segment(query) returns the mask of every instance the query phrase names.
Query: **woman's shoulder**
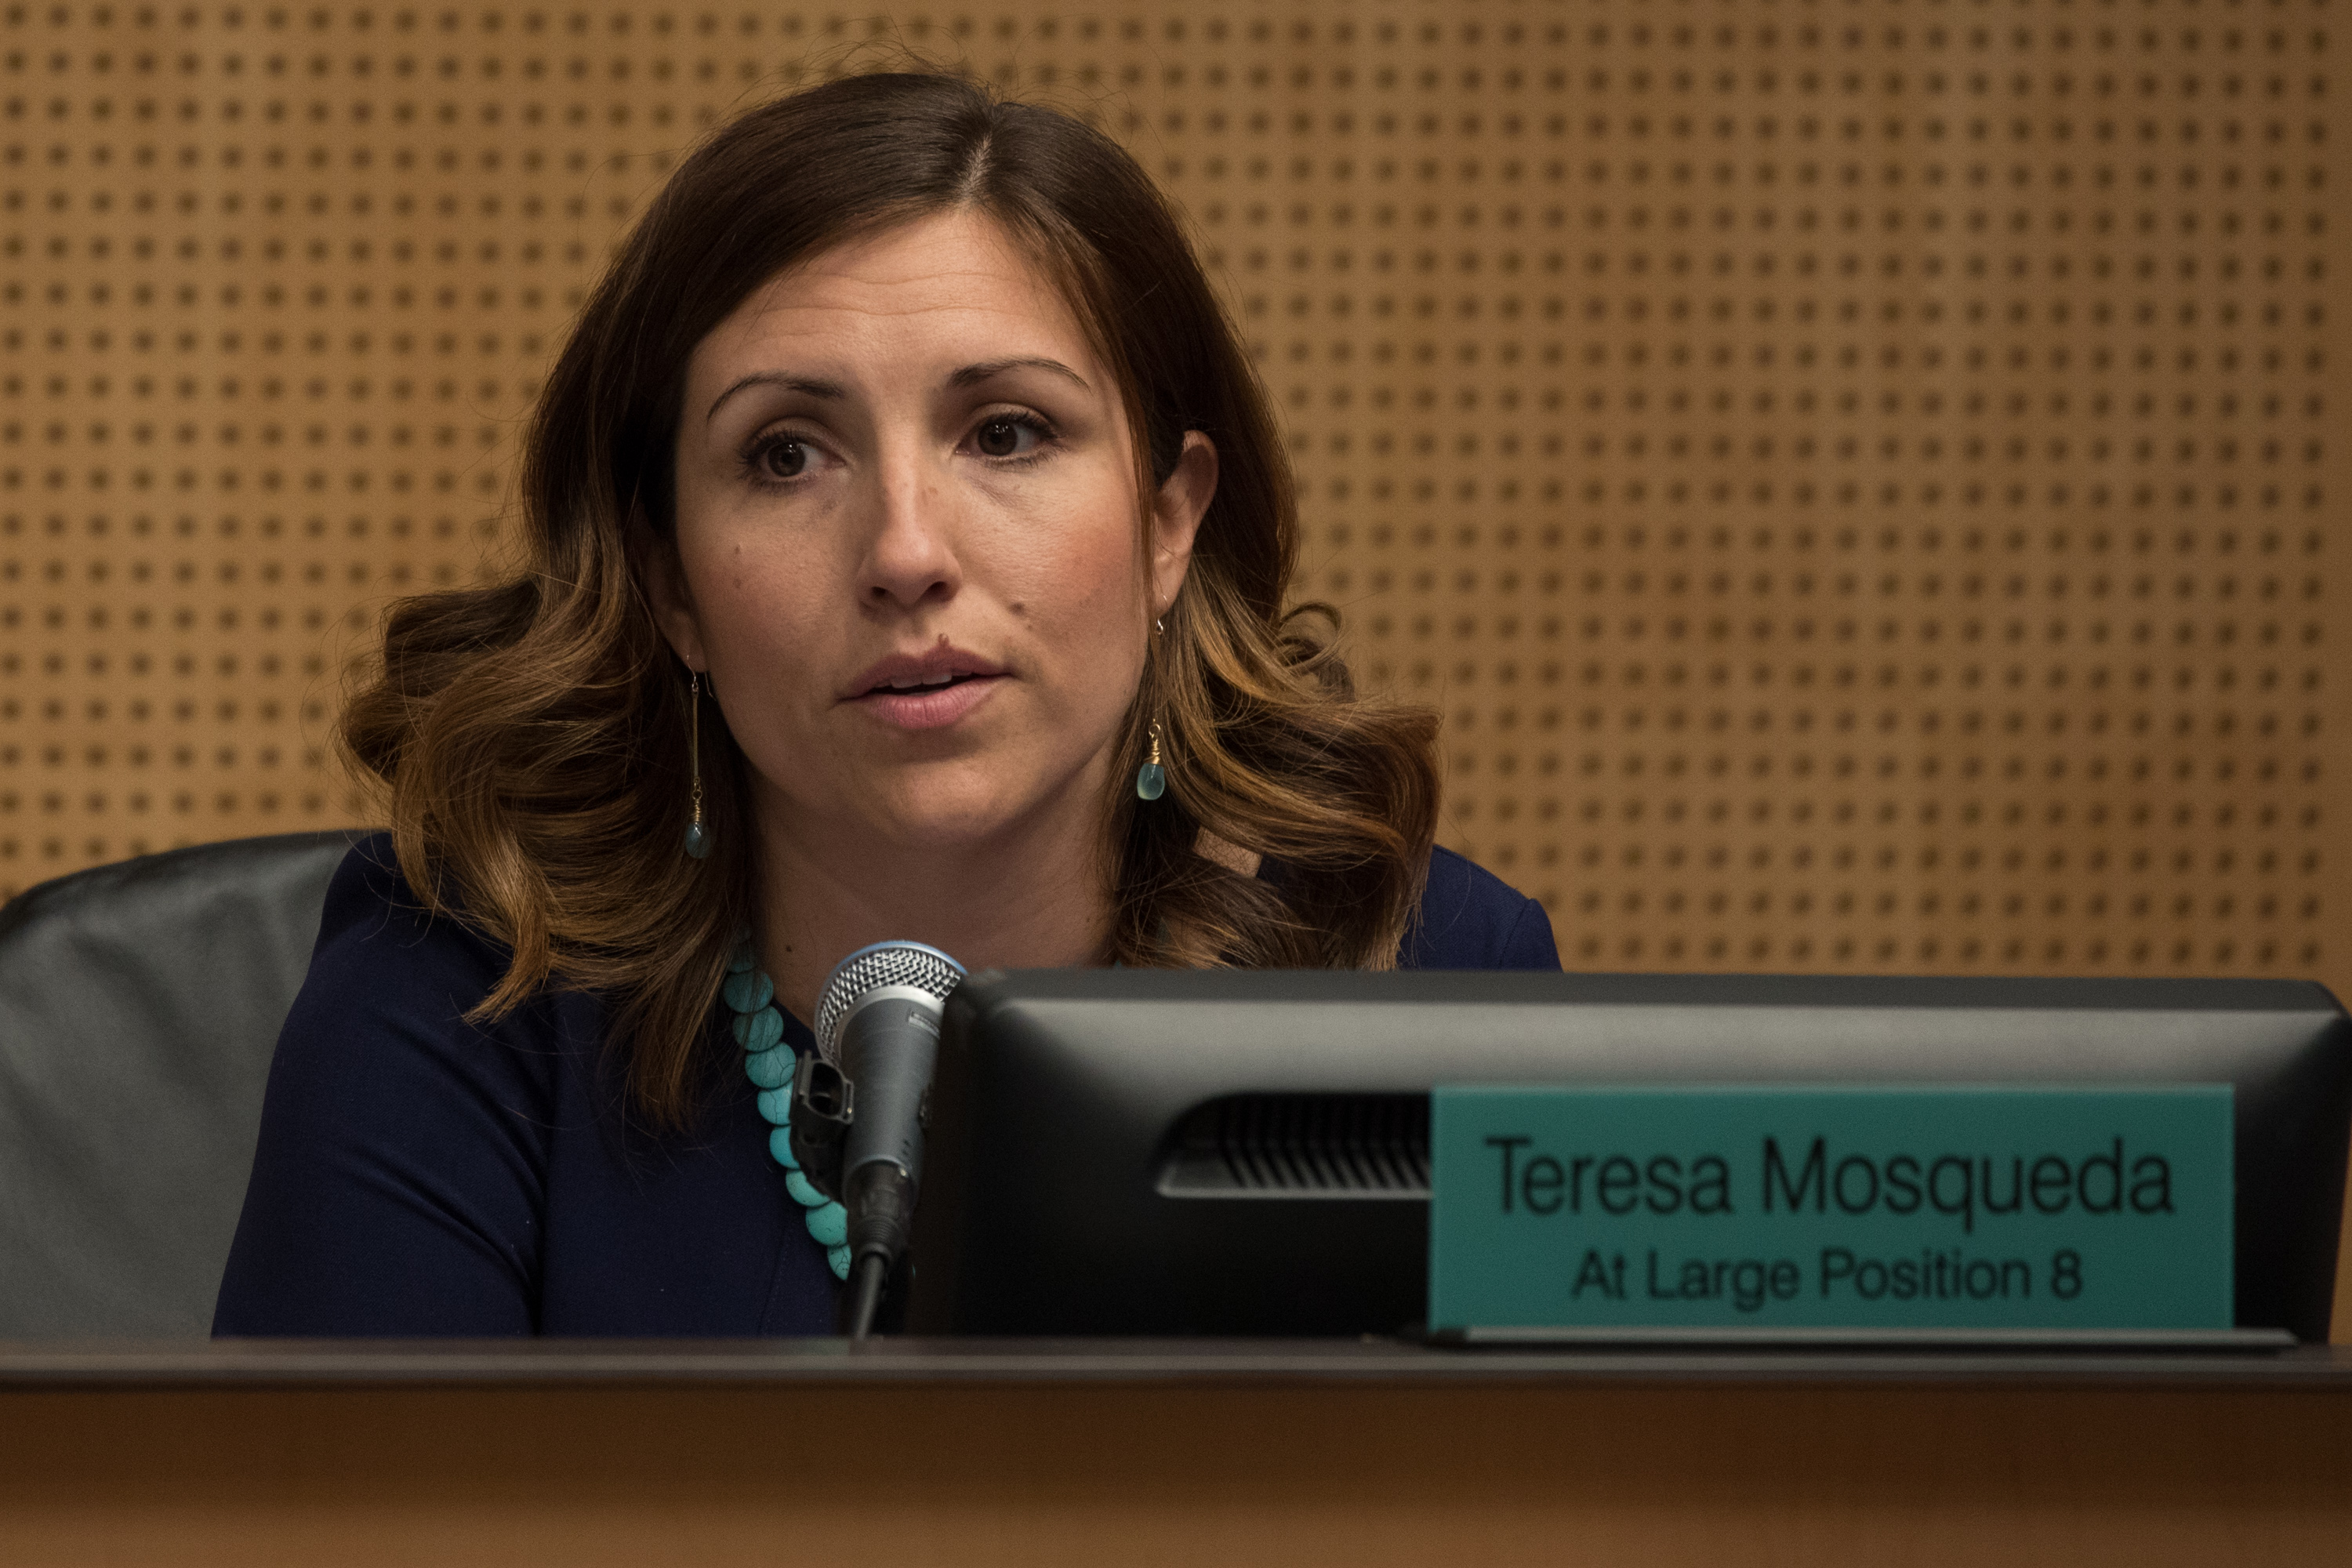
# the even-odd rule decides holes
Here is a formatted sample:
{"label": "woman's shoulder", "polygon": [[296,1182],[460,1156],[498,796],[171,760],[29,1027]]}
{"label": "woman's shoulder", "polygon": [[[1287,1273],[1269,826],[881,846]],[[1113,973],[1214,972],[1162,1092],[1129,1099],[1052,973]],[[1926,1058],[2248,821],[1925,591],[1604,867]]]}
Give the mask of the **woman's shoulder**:
{"label": "woman's shoulder", "polygon": [[484,936],[454,912],[433,912],[402,871],[390,833],[377,832],[356,840],[329,881],[313,958],[313,968],[332,951],[346,949],[367,954],[370,970],[380,978],[436,976],[445,984],[478,984],[485,994],[504,971],[509,955],[503,946]]}
{"label": "woman's shoulder", "polygon": [[[593,1044],[602,1021],[593,999],[572,992],[543,992],[497,1020],[477,1024],[469,1016],[500,984],[511,961],[508,946],[477,929],[457,909],[432,910],[402,871],[390,834],[377,833],[356,841],[330,880],[308,974],[281,1042],[281,1051],[301,1045],[343,1055],[362,1048],[380,1048],[386,1034],[472,1071],[492,1070],[513,1053],[483,1050],[493,1039],[525,1047],[522,1057],[541,1059],[548,1052]],[[534,1061],[527,1076],[537,1078],[544,1059]],[[376,1047],[362,1047],[362,1039],[373,1033]]]}
{"label": "woman's shoulder", "polygon": [[400,870],[389,835],[373,835],[354,844],[330,882],[309,970],[280,1031],[265,1103],[264,1129],[283,1142],[340,1144],[381,1154],[387,1167],[426,1164],[441,1152],[478,1143],[483,1129],[495,1129],[494,1142],[536,1144],[553,1120],[569,1062],[592,1062],[603,1023],[593,999],[574,994],[543,994],[493,1019],[475,1014],[507,972],[509,950],[449,912],[430,910]]}
{"label": "woman's shoulder", "polygon": [[550,1150],[562,1121],[563,1060],[593,1035],[593,1015],[536,1003],[478,1025],[467,1016],[504,973],[506,951],[447,913],[431,913],[400,871],[388,834],[357,842],[331,878],[309,971],[282,1026],[265,1092],[252,1173],[215,1314],[216,1334],[528,1333]]}
{"label": "woman's shoulder", "polygon": [[1438,847],[1433,849],[1418,920],[1408,931],[1400,951],[1399,967],[1409,969],[1499,970],[1513,969],[1558,971],[1560,963],[1549,918],[1542,906],[1459,854]]}

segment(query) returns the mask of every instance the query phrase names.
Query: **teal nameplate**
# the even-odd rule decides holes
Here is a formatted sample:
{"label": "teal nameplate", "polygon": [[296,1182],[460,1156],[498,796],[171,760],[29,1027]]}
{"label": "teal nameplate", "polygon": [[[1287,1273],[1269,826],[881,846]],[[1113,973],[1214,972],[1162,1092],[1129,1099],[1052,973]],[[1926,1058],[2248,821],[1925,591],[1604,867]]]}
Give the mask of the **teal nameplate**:
{"label": "teal nameplate", "polygon": [[1429,1325],[1436,1331],[1516,1328],[1689,1328],[2228,1330],[2233,1323],[2233,1152],[2231,1085],[2146,1088],[1905,1087],[1438,1088],[1433,1093]]}

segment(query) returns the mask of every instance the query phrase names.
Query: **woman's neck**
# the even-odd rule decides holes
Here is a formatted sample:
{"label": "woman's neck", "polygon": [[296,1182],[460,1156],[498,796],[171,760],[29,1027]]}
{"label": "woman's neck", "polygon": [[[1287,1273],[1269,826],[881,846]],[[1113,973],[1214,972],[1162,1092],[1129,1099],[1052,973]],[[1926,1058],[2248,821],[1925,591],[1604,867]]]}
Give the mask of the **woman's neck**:
{"label": "woman's neck", "polygon": [[911,939],[939,948],[967,967],[1050,967],[1100,963],[1108,931],[1109,901],[1099,829],[1082,821],[1043,820],[979,844],[943,848],[888,844],[864,825],[818,823],[774,809],[762,811],[761,910],[756,945],[783,1006],[804,1021],[812,1020],[819,989],[843,956],[877,942]]}

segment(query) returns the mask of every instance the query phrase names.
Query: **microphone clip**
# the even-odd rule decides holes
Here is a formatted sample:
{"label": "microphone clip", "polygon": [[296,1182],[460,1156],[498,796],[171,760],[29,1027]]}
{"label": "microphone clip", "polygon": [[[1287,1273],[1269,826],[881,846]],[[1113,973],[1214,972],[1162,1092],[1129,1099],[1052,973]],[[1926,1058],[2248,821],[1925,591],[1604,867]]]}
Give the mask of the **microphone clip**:
{"label": "microphone clip", "polygon": [[846,1135],[855,1120],[855,1085],[835,1066],[814,1052],[804,1053],[794,1075],[789,1136],[792,1151],[804,1179],[826,1197],[839,1201],[843,1196],[842,1163]]}

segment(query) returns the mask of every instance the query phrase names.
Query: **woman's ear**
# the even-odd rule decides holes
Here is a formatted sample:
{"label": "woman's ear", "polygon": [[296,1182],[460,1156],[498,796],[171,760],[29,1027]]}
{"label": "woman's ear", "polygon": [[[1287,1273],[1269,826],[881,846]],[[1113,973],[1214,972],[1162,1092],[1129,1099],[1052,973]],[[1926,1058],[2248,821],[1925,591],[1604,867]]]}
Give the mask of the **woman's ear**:
{"label": "woman's ear", "polygon": [[1217,451],[1210,438],[1202,431],[1186,431],[1178,461],[1156,496],[1153,508],[1151,576],[1152,608],[1156,617],[1173,604],[1186,577],[1198,529],[1215,491],[1218,473]]}
{"label": "woman's ear", "polygon": [[709,664],[692,600],[686,585],[675,540],[656,535],[641,516],[631,519],[625,534],[630,560],[646,595],[657,626],[678,657],[691,670],[708,671]]}

